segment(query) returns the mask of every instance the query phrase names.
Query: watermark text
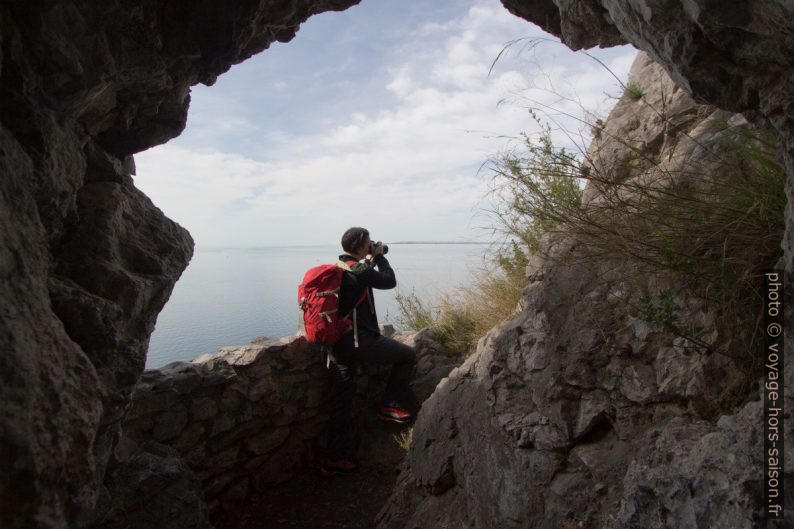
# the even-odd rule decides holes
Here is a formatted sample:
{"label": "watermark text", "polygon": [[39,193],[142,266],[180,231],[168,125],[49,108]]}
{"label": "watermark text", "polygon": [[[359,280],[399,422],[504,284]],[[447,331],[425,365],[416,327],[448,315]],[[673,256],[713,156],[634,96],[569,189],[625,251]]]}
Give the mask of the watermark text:
{"label": "watermark text", "polygon": [[783,473],[784,460],[783,395],[783,357],[784,353],[783,316],[784,275],[782,270],[766,270],[764,276],[765,297],[764,308],[764,352],[765,356],[764,381],[764,458],[765,462],[764,493],[765,497],[764,518],[782,520],[784,516],[783,500],[784,496]]}

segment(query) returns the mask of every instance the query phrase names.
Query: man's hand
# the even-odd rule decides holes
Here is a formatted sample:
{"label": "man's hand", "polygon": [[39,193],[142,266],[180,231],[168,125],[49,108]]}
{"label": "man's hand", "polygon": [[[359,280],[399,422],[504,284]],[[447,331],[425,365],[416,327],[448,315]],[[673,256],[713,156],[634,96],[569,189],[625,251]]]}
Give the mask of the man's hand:
{"label": "man's hand", "polygon": [[371,247],[371,253],[373,260],[376,256],[380,255],[383,255],[384,251],[384,246],[382,242],[378,241],[377,243],[373,243]]}

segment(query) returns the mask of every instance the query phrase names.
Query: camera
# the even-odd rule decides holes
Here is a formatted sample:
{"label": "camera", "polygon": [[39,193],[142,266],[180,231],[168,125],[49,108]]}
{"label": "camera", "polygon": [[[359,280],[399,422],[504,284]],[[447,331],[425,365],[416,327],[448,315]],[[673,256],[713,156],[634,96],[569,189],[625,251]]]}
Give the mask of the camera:
{"label": "camera", "polygon": [[371,243],[369,251],[370,255],[374,255],[375,249],[379,246],[383,245],[383,249],[382,253],[384,254],[388,253],[388,245],[383,244],[383,243],[379,241],[375,243]]}

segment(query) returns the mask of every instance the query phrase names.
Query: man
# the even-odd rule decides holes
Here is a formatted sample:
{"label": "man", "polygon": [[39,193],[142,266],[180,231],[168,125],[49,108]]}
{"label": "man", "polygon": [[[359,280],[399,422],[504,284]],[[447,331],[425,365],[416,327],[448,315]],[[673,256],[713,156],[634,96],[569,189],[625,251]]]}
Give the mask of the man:
{"label": "man", "polygon": [[[326,476],[350,473],[356,469],[353,436],[352,406],[355,393],[358,365],[362,362],[392,365],[387,385],[377,412],[378,419],[404,424],[411,420],[412,415],[406,408],[412,401],[409,385],[415,369],[416,354],[411,347],[380,334],[372,289],[390,289],[396,286],[395,274],[384,254],[383,244],[372,245],[368,230],[358,227],[347,229],[340,242],[345,253],[339,256],[340,262],[347,263],[350,268],[343,276],[339,297],[339,314],[348,315],[354,320],[354,327],[342,336],[334,346],[329,357],[329,365],[331,389],[331,407],[327,458],[320,468],[321,475]],[[360,262],[368,255],[372,255],[371,262]]]}

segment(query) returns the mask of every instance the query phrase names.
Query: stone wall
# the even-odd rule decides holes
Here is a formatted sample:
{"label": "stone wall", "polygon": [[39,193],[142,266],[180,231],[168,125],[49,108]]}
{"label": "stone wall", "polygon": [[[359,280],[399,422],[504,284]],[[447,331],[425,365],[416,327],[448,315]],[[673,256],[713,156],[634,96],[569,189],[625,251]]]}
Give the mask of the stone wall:
{"label": "stone wall", "polygon": [[311,453],[314,442],[323,431],[327,422],[327,374],[319,351],[302,339],[285,342],[275,340],[260,340],[241,348],[228,348],[216,355],[191,362],[177,362],[156,370],[145,371],[133,394],[133,405],[124,424],[125,435],[135,442],[153,441],[173,447],[186,461],[203,484],[205,496],[212,510],[224,499],[237,500],[247,497],[248,490],[289,478],[293,466]]}
{"label": "stone wall", "polygon": [[[328,415],[328,374],[321,351],[301,338],[288,337],[281,339],[262,338],[242,347],[223,348],[217,354],[204,355],[189,362],[175,362],[161,368],[145,371],[134,390],[131,407],[123,425],[124,434],[109,465],[110,498],[93,523],[98,527],[145,527],[146,516],[158,511],[161,520],[169,520],[169,527],[198,527],[205,500],[210,513],[230,508],[256,491],[289,478],[299,469],[314,465],[324,446]],[[456,361],[425,332],[418,333],[397,333],[396,338],[413,346],[417,352],[417,371],[412,387],[417,400],[421,402],[430,395],[438,382],[455,367]],[[364,364],[357,379],[359,397],[374,406],[385,386],[388,368]],[[143,482],[142,473],[149,480],[156,475],[158,488],[134,487],[129,484]],[[157,510],[150,502],[166,503],[165,495],[170,497],[175,516],[167,509]],[[383,326],[384,334],[393,335],[392,326]]]}

